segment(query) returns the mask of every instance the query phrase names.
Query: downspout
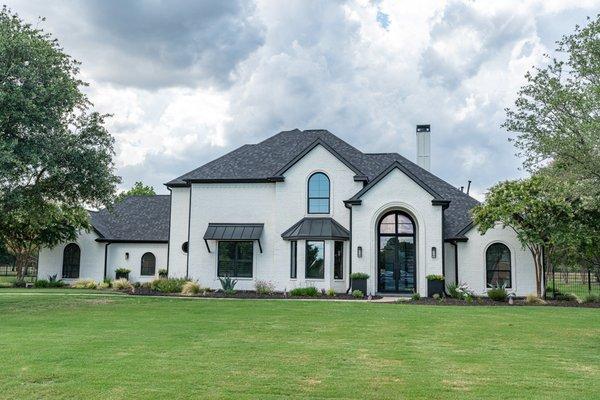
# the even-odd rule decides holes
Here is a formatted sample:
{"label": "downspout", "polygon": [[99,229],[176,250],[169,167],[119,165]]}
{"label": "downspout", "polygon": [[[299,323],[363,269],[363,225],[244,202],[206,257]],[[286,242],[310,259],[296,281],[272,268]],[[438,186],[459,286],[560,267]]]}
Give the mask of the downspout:
{"label": "downspout", "polygon": [[459,284],[458,273],[458,249],[457,242],[450,242],[454,247],[455,251],[454,252],[455,263],[454,261],[455,267],[455,284],[457,285]]}
{"label": "downspout", "polygon": [[350,276],[352,273],[352,260],[353,256],[352,241],[352,206],[347,204],[344,205],[349,209],[349,233],[350,231],[349,238],[349,252],[348,279],[348,288],[346,292],[347,293],[349,293],[351,289],[351,281]]}
{"label": "downspout", "polygon": [[443,206],[442,211],[442,221],[441,225],[442,233],[442,242],[441,240],[442,247],[441,251],[442,259],[442,275],[444,278],[444,294],[448,294],[446,293],[445,274],[445,243],[443,238],[444,236],[444,213],[445,209]]}
{"label": "downspout", "polygon": [[189,205],[188,203],[189,208],[188,213],[188,239],[187,237],[188,245],[188,250],[186,256],[186,273],[185,278],[188,279],[189,273],[189,255],[191,250],[190,241],[191,220],[192,200],[192,191],[193,185],[194,184],[190,183],[189,200]]}
{"label": "downspout", "polygon": [[168,189],[170,193],[170,197],[169,202],[170,200],[169,211],[169,229],[168,233],[167,254],[167,263],[166,267],[167,271],[167,275],[168,277],[169,267],[170,250],[171,244],[170,238],[171,228],[171,224],[172,204],[172,192],[171,188],[168,188]]}
{"label": "downspout", "polygon": [[111,243],[112,242],[107,242],[105,246],[104,259],[104,275],[103,279],[105,280],[107,277],[107,257],[108,247]]}

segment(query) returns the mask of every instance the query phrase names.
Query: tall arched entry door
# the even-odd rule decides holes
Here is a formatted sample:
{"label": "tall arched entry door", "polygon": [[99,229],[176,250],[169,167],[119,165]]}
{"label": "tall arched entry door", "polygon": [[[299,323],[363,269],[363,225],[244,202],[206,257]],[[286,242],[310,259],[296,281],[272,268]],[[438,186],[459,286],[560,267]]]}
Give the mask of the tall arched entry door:
{"label": "tall arched entry door", "polygon": [[378,292],[411,293],[416,289],[416,254],[415,225],[411,217],[406,213],[399,211],[393,211],[385,214],[380,220],[377,231],[378,237]]}

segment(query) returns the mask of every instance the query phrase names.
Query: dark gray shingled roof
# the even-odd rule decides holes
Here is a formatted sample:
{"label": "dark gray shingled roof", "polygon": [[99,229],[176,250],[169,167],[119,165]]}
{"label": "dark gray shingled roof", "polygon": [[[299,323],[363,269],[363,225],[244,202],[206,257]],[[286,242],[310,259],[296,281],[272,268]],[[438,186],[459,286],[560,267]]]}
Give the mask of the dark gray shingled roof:
{"label": "dark gray shingled roof", "polygon": [[350,232],[340,224],[332,218],[326,217],[305,217],[281,234],[282,238],[287,240],[304,239],[336,239],[349,240]]}
{"label": "dark gray shingled roof", "polygon": [[337,152],[340,157],[350,164],[370,181],[374,179],[396,161],[444,199],[450,201],[450,205],[444,214],[444,238],[453,238],[471,222],[469,210],[479,203],[476,200],[397,153],[364,153],[326,130],[309,130],[301,131],[296,129],[291,131],[283,131],[257,144],[245,145],[167,183],[166,186],[177,186],[186,185],[195,180],[206,181],[269,181],[291,161],[318,140],[322,141]]}
{"label": "dark gray shingled roof", "polygon": [[156,195],[152,196],[131,196],[114,205],[112,209],[104,209],[90,212],[91,222],[96,232],[101,236],[100,241],[111,241],[134,242],[140,241],[159,242],[167,242],[169,237],[170,199],[170,195]]}

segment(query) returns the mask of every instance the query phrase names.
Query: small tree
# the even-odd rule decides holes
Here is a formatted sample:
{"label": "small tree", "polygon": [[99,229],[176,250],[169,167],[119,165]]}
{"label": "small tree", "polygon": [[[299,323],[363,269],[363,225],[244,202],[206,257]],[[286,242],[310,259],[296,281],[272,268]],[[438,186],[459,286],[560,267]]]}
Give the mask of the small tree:
{"label": "small tree", "polygon": [[544,295],[543,278],[543,264],[544,250],[549,254],[557,246],[565,246],[567,241],[572,240],[572,236],[564,234],[568,231],[573,215],[573,204],[564,196],[562,191],[557,188],[552,192],[547,189],[547,178],[540,176],[534,176],[528,179],[501,182],[490,189],[486,196],[485,202],[473,209],[473,220],[482,235],[498,223],[513,229],[522,245],[530,250],[534,261],[535,269],[537,293],[540,297]]}
{"label": "small tree", "polygon": [[153,187],[144,185],[142,181],[137,181],[132,188],[117,195],[115,201],[118,202],[122,201],[126,198],[130,196],[151,196],[156,195],[155,191]]}
{"label": "small tree", "polygon": [[24,22],[4,6],[0,13],[0,240],[16,258],[17,277],[22,280],[29,256],[42,246],[52,246],[68,240],[74,240],[80,230],[90,228],[88,214],[82,205],[87,204],[95,206],[111,204],[119,178],[114,175],[113,156],[113,139],[104,127],[104,116],[89,110],[91,105],[81,90],[85,83],[78,79],[79,64],[63,52],[56,39]]}

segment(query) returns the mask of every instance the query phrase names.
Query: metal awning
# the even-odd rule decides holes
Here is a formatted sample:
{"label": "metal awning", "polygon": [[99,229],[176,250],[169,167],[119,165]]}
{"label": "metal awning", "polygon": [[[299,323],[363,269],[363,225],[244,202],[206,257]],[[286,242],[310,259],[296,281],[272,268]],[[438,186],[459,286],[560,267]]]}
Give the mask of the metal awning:
{"label": "metal awning", "polygon": [[209,252],[208,240],[251,241],[255,240],[258,241],[260,251],[262,254],[262,247],[260,241],[260,237],[263,230],[264,224],[260,223],[209,223],[206,231],[203,237]]}
{"label": "metal awning", "polygon": [[332,218],[318,217],[313,218],[307,217],[302,219],[287,230],[281,235],[283,239],[287,240],[306,239],[316,239],[349,240],[350,232],[339,223]]}

